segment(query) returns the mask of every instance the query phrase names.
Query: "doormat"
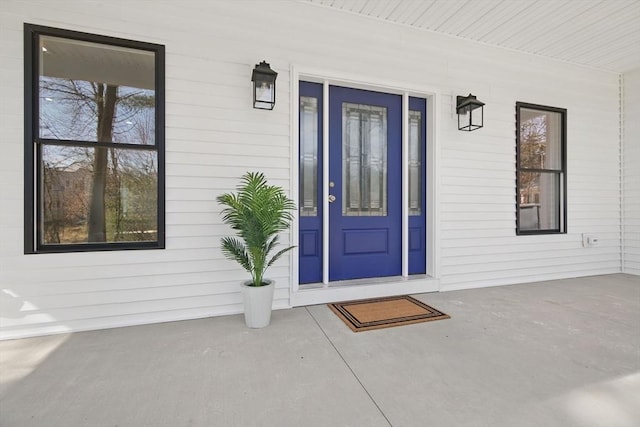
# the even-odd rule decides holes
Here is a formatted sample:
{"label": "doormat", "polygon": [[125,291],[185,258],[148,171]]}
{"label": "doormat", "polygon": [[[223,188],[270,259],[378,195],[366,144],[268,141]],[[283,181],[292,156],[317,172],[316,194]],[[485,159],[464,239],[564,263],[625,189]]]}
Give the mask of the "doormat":
{"label": "doormat", "polygon": [[399,296],[367,299],[328,304],[329,308],[355,332],[385,328],[404,325],[450,318],[447,314],[441,312],[409,296]]}

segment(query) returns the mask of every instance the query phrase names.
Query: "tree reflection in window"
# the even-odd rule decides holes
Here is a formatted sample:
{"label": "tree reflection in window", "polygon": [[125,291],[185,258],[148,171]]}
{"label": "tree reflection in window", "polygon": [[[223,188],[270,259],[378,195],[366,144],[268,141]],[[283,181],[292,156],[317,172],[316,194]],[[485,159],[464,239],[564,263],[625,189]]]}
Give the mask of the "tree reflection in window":
{"label": "tree reflection in window", "polygon": [[36,205],[37,233],[37,249],[88,244],[147,243],[160,245],[160,212],[164,202],[160,186],[161,170],[160,153],[162,141],[157,132],[158,109],[157,76],[158,55],[164,52],[161,46],[28,25],[24,26],[35,34],[33,48],[39,51],[33,69],[39,83],[34,89],[34,113],[35,134],[31,140],[35,143],[37,195]]}

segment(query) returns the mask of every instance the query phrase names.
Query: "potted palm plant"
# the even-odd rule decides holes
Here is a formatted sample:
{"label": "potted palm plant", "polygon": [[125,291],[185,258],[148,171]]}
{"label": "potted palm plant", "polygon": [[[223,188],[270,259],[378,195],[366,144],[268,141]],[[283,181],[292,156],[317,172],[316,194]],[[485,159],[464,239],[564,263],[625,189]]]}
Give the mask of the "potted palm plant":
{"label": "potted palm plant", "polygon": [[221,242],[222,251],[226,258],[236,261],[251,274],[251,279],[242,283],[241,287],[243,295],[245,322],[249,328],[259,328],[267,326],[270,322],[275,282],[264,277],[266,269],[294,246],[290,246],[273,253],[279,242],[279,233],[289,228],[293,217],[292,212],[296,205],[287,197],[282,188],[268,184],[263,173],[255,172],[248,172],[242,177],[236,193],[225,193],[217,197],[217,202],[224,206],[221,214],[224,223],[230,225],[236,233],[236,237],[222,237]]}

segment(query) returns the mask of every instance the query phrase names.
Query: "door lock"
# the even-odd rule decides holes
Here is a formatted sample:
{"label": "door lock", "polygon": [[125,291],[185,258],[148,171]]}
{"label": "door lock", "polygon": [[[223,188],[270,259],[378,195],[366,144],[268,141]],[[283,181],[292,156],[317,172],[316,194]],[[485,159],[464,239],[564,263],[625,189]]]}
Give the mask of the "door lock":
{"label": "door lock", "polygon": [[330,194],[328,197],[328,199],[329,203],[333,203],[336,199],[335,195]]}

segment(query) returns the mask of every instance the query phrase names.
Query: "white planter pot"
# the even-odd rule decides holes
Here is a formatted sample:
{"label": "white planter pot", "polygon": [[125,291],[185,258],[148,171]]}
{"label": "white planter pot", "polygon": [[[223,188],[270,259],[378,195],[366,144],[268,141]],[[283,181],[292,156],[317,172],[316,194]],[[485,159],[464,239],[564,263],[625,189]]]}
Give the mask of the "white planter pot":
{"label": "white planter pot", "polygon": [[275,282],[271,280],[265,280],[269,285],[257,287],[246,285],[251,283],[250,281],[242,283],[241,287],[243,296],[244,306],[244,314],[246,326],[250,328],[262,328],[268,326],[270,322],[274,292]]}

